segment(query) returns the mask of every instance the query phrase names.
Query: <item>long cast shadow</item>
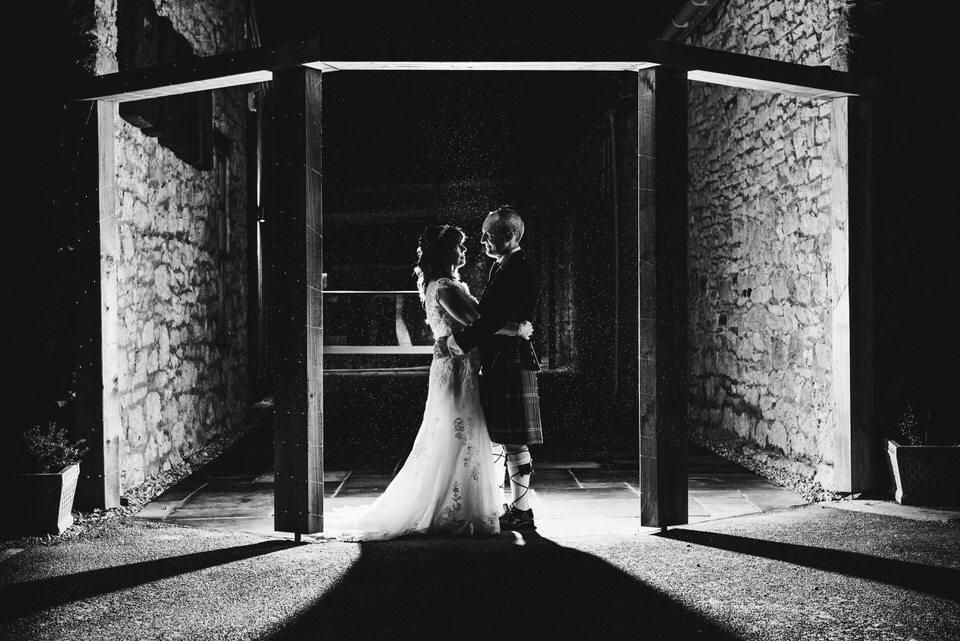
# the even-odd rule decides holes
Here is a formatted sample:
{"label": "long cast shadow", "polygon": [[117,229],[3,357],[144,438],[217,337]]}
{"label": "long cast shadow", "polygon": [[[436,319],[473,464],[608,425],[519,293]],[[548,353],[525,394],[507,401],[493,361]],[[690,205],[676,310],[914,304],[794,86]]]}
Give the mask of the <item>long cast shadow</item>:
{"label": "long cast shadow", "polygon": [[361,554],[342,581],[267,639],[276,640],[333,638],[350,639],[523,639],[544,638],[567,639],[737,639],[735,635],[661,592],[595,556],[559,545],[535,535],[524,534],[524,545],[517,545],[509,534],[484,540],[457,541],[441,537],[413,537],[378,543],[361,543]]}
{"label": "long cast shadow", "polygon": [[211,551],[195,553],[54,577],[0,585],[0,603],[20,603],[16,608],[4,608],[0,621],[14,620],[53,607],[107,593],[126,589],[162,579],[279,551],[303,544],[286,541],[266,541],[253,544]]}
{"label": "long cast shadow", "polygon": [[854,552],[755,539],[720,533],[675,529],[655,535],[699,545],[777,560],[880,582],[952,600],[960,600],[960,570],[926,565]]}

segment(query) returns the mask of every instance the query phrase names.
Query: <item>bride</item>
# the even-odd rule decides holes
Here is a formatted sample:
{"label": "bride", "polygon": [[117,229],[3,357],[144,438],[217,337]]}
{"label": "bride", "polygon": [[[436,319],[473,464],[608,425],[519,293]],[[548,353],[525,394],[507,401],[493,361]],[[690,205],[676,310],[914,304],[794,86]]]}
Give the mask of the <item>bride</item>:
{"label": "bride", "polygon": [[[428,393],[422,423],[405,463],[386,489],[372,504],[338,508],[324,514],[324,537],[353,541],[390,539],[409,534],[496,535],[500,532],[499,517],[504,512],[503,477],[502,450],[491,443],[481,408],[479,393],[479,356],[476,350],[458,357],[444,357],[436,348],[430,368]],[[458,331],[478,319],[477,301],[459,278],[459,270],[465,263],[465,233],[454,225],[428,226],[420,236],[415,272],[421,301],[435,339]],[[498,332],[528,339],[533,327],[526,322],[508,324]]]}

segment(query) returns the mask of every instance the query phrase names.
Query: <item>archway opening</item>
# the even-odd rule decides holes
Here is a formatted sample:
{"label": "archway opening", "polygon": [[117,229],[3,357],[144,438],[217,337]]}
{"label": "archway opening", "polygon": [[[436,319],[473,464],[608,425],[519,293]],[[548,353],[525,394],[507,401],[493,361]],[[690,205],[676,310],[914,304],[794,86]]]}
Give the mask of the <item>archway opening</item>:
{"label": "archway opening", "polygon": [[621,71],[431,71],[341,71],[323,74],[324,469],[395,469],[404,459],[422,418],[433,339],[418,300],[412,270],[418,237],[425,224],[453,222],[467,232],[468,260],[460,275],[477,295],[483,290],[490,261],[479,249],[479,227],[487,211],[507,202],[516,205],[527,223],[523,246],[540,270],[543,284],[533,340],[541,363],[540,387],[545,436],[544,451],[581,451],[595,456],[638,456],[637,323],[636,73]]}

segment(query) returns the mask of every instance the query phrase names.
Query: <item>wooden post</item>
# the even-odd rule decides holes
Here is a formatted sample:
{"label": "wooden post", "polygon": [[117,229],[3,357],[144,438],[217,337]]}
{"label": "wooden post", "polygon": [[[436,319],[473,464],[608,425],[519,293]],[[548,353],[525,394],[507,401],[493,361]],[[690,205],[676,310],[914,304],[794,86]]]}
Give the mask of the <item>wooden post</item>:
{"label": "wooden post", "polygon": [[641,526],[664,528],[688,523],[686,442],[687,434],[687,285],[687,81],[685,72],[659,67],[639,72],[638,102],[639,294],[639,366]]}
{"label": "wooden post", "polygon": [[874,487],[879,451],[875,425],[873,336],[875,329],[873,314],[873,188],[872,102],[863,98],[838,98],[833,101],[831,118],[832,134],[833,181],[831,262],[834,276],[832,287],[837,296],[832,317],[833,385],[837,419],[834,434],[834,492],[857,493]]}
{"label": "wooden post", "polygon": [[115,144],[114,129],[117,107],[113,102],[70,103],[68,109],[77,137],[69,144],[75,160],[71,173],[73,179],[80,252],[79,264],[80,282],[77,293],[77,344],[76,348],[77,396],[76,417],[78,434],[90,449],[81,463],[76,498],[77,506],[84,509],[117,507],[120,503],[120,444],[122,429],[119,405],[117,270],[120,249],[116,200]]}
{"label": "wooden post", "polygon": [[322,532],[323,466],[322,445],[322,287],[321,142],[321,72],[304,66],[275,72],[273,81],[271,114],[274,138],[275,184],[272,193],[273,205],[265,224],[271,226],[274,263],[273,267],[272,370],[274,374],[275,482],[275,530],[297,534]]}

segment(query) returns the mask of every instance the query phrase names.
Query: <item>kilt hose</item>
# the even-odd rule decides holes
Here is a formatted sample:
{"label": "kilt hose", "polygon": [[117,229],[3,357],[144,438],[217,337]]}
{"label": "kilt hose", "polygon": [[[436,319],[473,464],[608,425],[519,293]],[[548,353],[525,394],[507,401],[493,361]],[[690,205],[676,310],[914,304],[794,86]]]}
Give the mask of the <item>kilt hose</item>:
{"label": "kilt hose", "polygon": [[543,443],[537,380],[537,371],[523,368],[518,352],[514,349],[500,352],[489,366],[480,371],[480,395],[490,438],[494,443],[517,445],[534,445]]}

